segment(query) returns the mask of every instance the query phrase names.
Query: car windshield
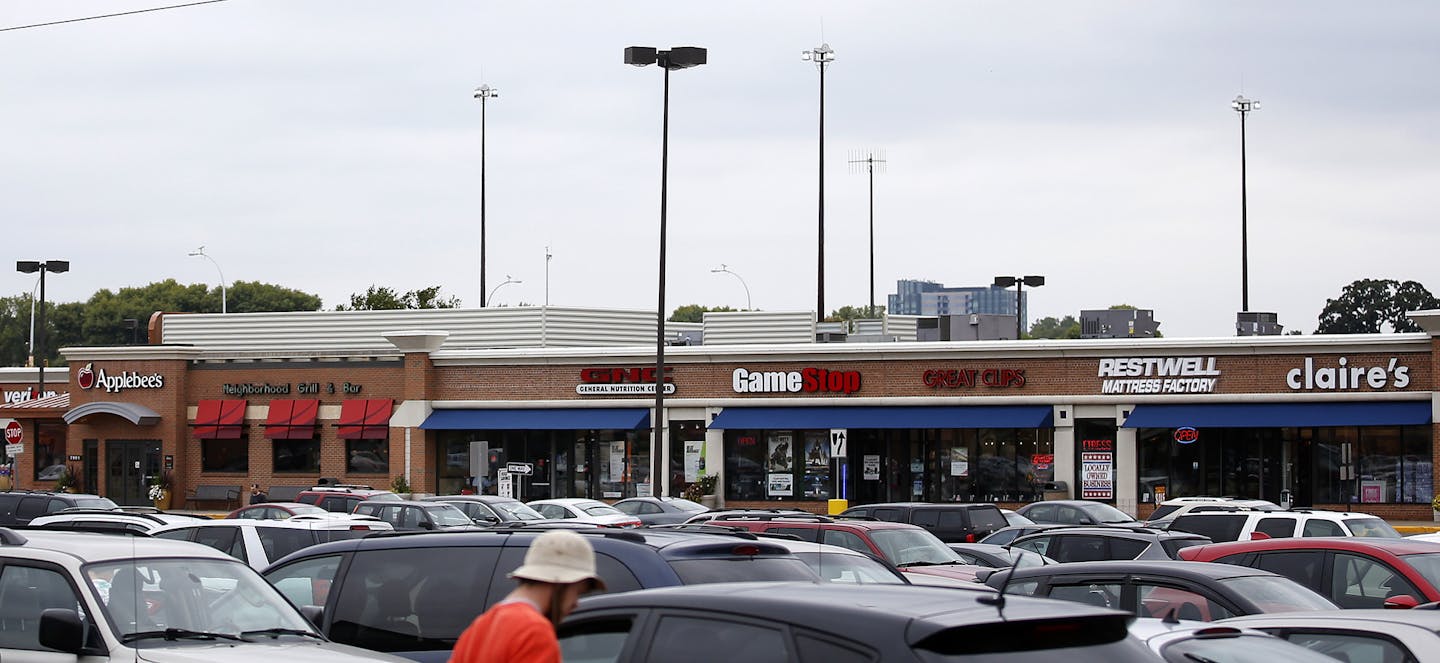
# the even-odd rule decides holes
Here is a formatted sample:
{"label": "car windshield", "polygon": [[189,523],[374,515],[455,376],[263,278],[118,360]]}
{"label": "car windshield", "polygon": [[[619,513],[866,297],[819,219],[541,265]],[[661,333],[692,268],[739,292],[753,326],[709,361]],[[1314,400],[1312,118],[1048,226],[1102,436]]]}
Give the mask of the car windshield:
{"label": "car windshield", "polygon": [[520,521],[531,520],[544,520],[543,516],[532,508],[522,502],[516,501],[505,501],[503,502],[490,502],[486,505],[499,512],[509,520],[516,520]]}
{"label": "car windshield", "polygon": [[1216,662],[1231,663],[1271,663],[1276,660],[1298,663],[1334,663],[1335,659],[1281,639],[1256,635],[1237,635],[1233,637],[1193,637],[1162,647],[1161,653],[1165,661],[1172,663]]}
{"label": "car windshield", "polygon": [[661,497],[661,501],[684,512],[699,512],[708,511],[707,507],[693,501],[683,498]]}
{"label": "car windshield", "polygon": [[906,580],[881,563],[862,555],[815,552],[799,552],[795,554],[822,578],[830,582],[853,584],[908,584]]}
{"label": "car windshield", "polygon": [[817,581],[816,573],[803,562],[790,556],[739,556],[733,557],[676,560],[669,563],[684,585],[732,582],[763,581]]}
{"label": "car windshield", "polygon": [[931,533],[920,529],[878,529],[868,532],[871,539],[889,561],[897,566],[935,564],[963,563],[962,558]]}
{"label": "car windshield", "polygon": [[1096,521],[1103,524],[1118,523],[1129,523],[1136,522],[1134,518],[1112,506],[1101,503],[1090,503],[1088,504],[1079,505],[1079,508]]}
{"label": "car windshield", "polygon": [[473,525],[474,521],[467,516],[464,512],[459,509],[451,506],[426,507],[427,513],[434,521],[438,526],[464,526]]}
{"label": "car windshield", "polygon": [[1432,587],[1440,588],[1440,553],[1423,553],[1403,556],[1402,559],[1422,575]]}
{"label": "car windshield", "polygon": [[314,629],[279,592],[246,564],[230,560],[189,558],[139,559],[86,565],[84,571],[117,637],[123,642],[164,641],[167,629],[240,637],[249,632],[276,629],[313,634]]}
{"label": "car windshield", "polygon": [[1396,529],[1380,518],[1359,518],[1342,521],[1354,537],[1389,538],[1402,538]]}
{"label": "car windshield", "polygon": [[1008,526],[1013,526],[1032,525],[1036,523],[1027,517],[1016,512],[1011,511],[1007,511],[1002,512],[1005,518]]}
{"label": "car windshield", "polygon": [[1173,513],[1181,508],[1179,505],[1160,505],[1155,511],[1150,514],[1149,519],[1152,521],[1161,519]]}
{"label": "car windshield", "polygon": [[597,503],[595,504],[583,504],[577,505],[587,514],[593,516],[607,516],[624,515],[622,512],[608,505]]}
{"label": "car windshield", "polygon": [[1219,583],[1230,588],[1235,594],[1245,597],[1267,613],[1315,610],[1333,610],[1337,607],[1327,599],[1290,579],[1276,576],[1244,576],[1218,580]]}
{"label": "car windshield", "polygon": [[1043,555],[1030,551],[1018,549],[1008,549],[1012,566],[1016,568],[1025,568],[1041,566],[1058,563]]}
{"label": "car windshield", "polygon": [[75,506],[79,508],[96,509],[114,509],[118,508],[117,504],[111,500],[106,498],[85,498],[75,500]]}

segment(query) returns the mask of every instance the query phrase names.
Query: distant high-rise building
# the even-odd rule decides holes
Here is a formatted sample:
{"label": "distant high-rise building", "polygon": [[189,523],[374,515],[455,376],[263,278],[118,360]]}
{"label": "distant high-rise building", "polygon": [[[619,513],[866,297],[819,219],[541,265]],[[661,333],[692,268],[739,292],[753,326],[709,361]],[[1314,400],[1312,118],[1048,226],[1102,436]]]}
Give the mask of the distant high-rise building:
{"label": "distant high-rise building", "polygon": [[[992,286],[947,287],[942,284],[930,281],[902,279],[897,281],[897,293],[888,295],[888,312],[892,314],[932,316],[982,314],[1016,316],[1016,291]],[[1028,293],[1022,293],[1019,309],[1022,320],[1026,317]]]}

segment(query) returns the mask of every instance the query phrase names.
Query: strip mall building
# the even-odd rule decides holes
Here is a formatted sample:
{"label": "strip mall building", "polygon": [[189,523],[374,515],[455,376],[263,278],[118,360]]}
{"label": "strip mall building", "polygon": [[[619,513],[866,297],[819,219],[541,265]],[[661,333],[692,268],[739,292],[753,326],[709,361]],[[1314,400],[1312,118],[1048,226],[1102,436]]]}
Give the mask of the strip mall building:
{"label": "strip mall building", "polygon": [[158,316],[150,322],[155,345],[65,348],[68,384],[56,397],[0,406],[0,418],[15,418],[23,433],[22,450],[11,458],[18,487],[47,488],[62,463],[80,474],[82,487],[124,503],[145,503],[148,480],[169,469],[180,497],[200,485],[310,486],[322,478],[384,487],[402,475],[420,492],[497,491],[498,471],[510,463],[529,463],[533,473],[514,484],[523,498],[676,494],[702,474],[719,474],[718,492],[727,505],[786,504],[821,510],[826,499],[1028,502],[1064,486],[1070,496],[1105,501],[1142,516],[1167,496],[1235,495],[1340,509],[1349,506],[1393,518],[1430,520],[1436,432],[1438,310],[1411,315],[1430,332],[1382,335],[1054,341],[916,342],[913,322],[894,317],[875,337],[888,342],[813,343],[816,326],[809,314],[724,314],[679,329],[704,344],[667,348],[664,441],[652,447],[654,325],[651,313],[552,308]]}

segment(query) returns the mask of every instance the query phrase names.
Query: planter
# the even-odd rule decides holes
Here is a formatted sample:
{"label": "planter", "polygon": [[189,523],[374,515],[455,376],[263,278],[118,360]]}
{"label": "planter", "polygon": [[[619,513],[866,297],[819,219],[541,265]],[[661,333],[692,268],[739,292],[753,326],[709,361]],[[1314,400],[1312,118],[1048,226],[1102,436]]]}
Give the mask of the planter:
{"label": "planter", "polygon": [[170,491],[164,491],[160,498],[153,500],[153,505],[158,509],[164,511],[170,509],[172,498]]}
{"label": "planter", "polygon": [[715,509],[717,505],[717,496],[714,494],[701,495],[700,504],[708,509]]}

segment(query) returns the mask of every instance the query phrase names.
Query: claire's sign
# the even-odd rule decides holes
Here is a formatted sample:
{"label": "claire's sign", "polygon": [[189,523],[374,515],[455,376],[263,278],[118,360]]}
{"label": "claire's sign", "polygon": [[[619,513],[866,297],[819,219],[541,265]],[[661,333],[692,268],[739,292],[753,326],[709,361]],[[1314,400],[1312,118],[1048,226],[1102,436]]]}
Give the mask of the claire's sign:
{"label": "claire's sign", "polygon": [[1359,364],[1352,364],[1348,358],[1343,356],[1332,360],[1305,357],[1302,367],[1292,369],[1286,373],[1286,385],[1292,390],[1352,391],[1365,389],[1382,390],[1387,388],[1404,389],[1410,384],[1409,365],[1400,364],[1398,358],[1393,357],[1383,364],[1370,366]]}
{"label": "claire's sign", "polygon": [[122,371],[117,374],[108,374],[105,369],[95,370],[92,362],[79,369],[76,374],[76,383],[82,389],[102,388],[109,393],[118,393],[127,389],[159,389],[164,387],[164,376],[158,373],[144,374],[133,371]]}
{"label": "claire's sign", "polygon": [[861,374],[857,371],[841,371],[817,368],[806,368],[796,371],[754,371],[744,368],[736,368],[732,375],[732,388],[737,393],[830,393],[851,394],[859,391],[861,387]]}

